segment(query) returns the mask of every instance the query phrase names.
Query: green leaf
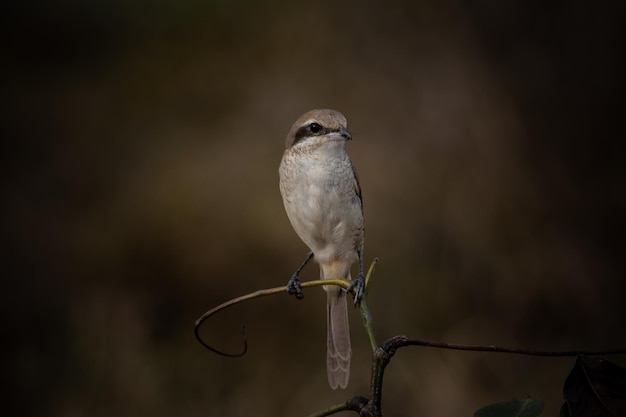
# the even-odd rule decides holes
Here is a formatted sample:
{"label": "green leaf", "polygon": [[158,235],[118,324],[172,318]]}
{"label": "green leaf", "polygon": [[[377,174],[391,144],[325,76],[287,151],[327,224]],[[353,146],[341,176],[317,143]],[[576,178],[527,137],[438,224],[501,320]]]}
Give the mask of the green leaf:
{"label": "green leaf", "polygon": [[526,399],[514,399],[485,406],[479,409],[474,415],[474,417],[537,417],[542,413],[544,406],[544,400],[528,398]]}

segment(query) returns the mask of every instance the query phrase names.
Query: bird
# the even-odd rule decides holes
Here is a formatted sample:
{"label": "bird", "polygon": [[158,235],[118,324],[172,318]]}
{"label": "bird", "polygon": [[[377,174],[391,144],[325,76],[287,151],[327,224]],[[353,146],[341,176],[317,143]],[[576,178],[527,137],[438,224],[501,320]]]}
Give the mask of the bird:
{"label": "bird", "polygon": [[288,132],[279,171],[279,184],[285,210],[293,229],[311,251],[287,283],[287,291],[298,298],[304,297],[299,280],[299,273],[312,258],[320,265],[320,279],[351,279],[351,266],[358,261],[359,265],[359,274],[346,291],[335,285],[323,285],[327,295],[327,368],[328,383],[332,389],[347,388],[350,374],[351,346],[346,295],[354,288],[354,305],[358,306],[364,290],[363,260],[364,234],[363,200],[358,176],[346,151],[346,142],[352,139],[345,116],[338,111],[329,109],[316,109],[305,113],[296,120]]}

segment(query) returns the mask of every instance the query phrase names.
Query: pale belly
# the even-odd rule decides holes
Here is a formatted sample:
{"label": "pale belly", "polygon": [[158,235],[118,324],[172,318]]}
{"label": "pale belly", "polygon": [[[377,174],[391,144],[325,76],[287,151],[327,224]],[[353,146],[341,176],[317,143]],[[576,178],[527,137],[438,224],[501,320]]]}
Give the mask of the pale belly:
{"label": "pale belly", "polygon": [[362,216],[360,204],[356,199],[347,194],[335,189],[310,185],[303,189],[299,190],[295,200],[304,203],[298,205],[286,204],[287,213],[294,229],[301,239],[313,252],[319,262],[343,259],[354,261],[358,258],[357,251],[362,234]]}

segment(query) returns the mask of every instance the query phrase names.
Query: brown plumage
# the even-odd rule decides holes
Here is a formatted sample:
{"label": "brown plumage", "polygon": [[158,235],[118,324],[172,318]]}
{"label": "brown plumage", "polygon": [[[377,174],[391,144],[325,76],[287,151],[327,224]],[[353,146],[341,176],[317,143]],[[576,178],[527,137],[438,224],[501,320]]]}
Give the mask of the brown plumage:
{"label": "brown plumage", "polygon": [[[335,110],[321,109],[305,113],[293,124],[287,136],[286,147],[280,166],[280,188],[286,212],[295,231],[312,252],[320,267],[320,275],[322,279],[350,278],[350,266],[358,260],[361,270],[358,279],[362,279],[362,257],[364,236],[362,199],[358,178],[345,149],[345,142],[351,138],[345,117]],[[346,387],[349,381],[351,348],[347,310],[347,293],[336,286],[324,286],[327,293],[327,366],[328,380],[331,388]],[[293,279],[297,280],[297,272]]]}

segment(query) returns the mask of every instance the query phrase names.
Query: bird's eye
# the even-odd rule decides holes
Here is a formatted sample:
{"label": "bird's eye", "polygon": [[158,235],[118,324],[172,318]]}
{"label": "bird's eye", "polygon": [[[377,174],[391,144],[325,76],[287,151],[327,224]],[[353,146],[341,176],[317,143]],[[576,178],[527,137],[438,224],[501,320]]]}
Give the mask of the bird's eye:
{"label": "bird's eye", "polygon": [[321,126],[317,123],[311,123],[309,126],[309,130],[313,133],[315,134],[320,132],[321,130]]}

